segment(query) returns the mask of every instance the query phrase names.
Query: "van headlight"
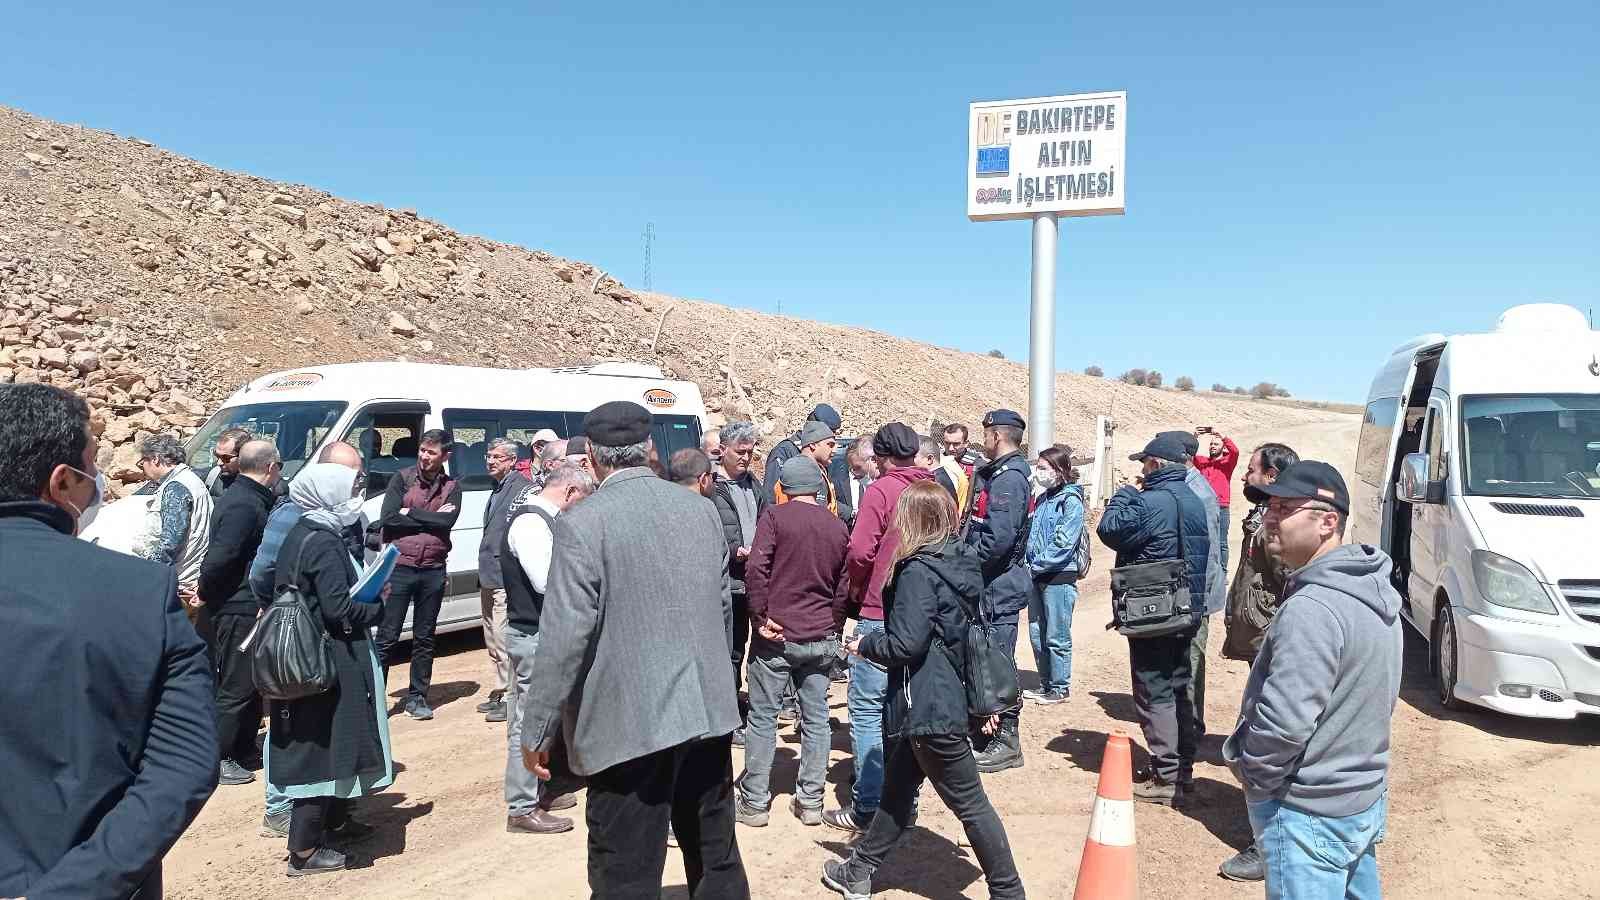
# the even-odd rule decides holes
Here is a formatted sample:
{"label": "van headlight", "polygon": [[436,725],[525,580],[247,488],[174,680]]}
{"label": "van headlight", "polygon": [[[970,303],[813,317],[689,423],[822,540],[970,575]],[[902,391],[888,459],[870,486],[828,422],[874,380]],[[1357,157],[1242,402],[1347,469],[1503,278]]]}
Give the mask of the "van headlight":
{"label": "van headlight", "polygon": [[1479,591],[1486,600],[1498,606],[1536,613],[1555,614],[1557,610],[1544,588],[1527,568],[1507,557],[1484,550],[1474,550],[1472,556],[1473,570]]}

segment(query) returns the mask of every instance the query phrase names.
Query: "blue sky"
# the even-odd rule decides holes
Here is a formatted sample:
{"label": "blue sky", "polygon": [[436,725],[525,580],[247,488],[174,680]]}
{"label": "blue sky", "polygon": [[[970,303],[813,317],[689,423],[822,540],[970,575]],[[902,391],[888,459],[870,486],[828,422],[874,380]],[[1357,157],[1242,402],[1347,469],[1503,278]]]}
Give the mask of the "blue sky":
{"label": "blue sky", "polygon": [[1150,367],[1206,385],[1277,381],[1302,397],[1360,401],[1376,365],[1400,341],[1422,331],[1482,330],[1512,303],[1552,299],[1588,309],[1600,292],[1600,3],[1356,2],[1310,9],[1200,4],[733,4],[425,4],[396,0],[380,4],[14,4],[0,66],[0,102],[55,119],[136,135],[218,166],[316,186],[353,199],[414,207],[459,229],[595,262],[639,284],[644,223],[655,223],[654,289],[742,306],[872,327],[946,346],[1026,358],[1030,227],[1024,222],[970,223],[965,217],[966,112],[970,101],[1121,88],[1128,91],[1127,216],[1062,220],[1057,351],[1061,369]]}

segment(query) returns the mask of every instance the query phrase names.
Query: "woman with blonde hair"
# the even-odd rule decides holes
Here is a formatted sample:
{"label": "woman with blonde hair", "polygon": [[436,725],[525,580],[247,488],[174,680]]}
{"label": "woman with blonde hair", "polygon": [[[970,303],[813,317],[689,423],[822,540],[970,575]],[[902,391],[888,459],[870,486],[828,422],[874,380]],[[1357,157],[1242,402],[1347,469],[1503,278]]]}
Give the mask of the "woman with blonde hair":
{"label": "woman with blonde hair", "polygon": [[871,877],[907,828],[919,790],[926,779],[961,822],[987,880],[991,898],[1023,898],[1025,894],[1001,820],[984,792],[968,736],[970,725],[961,668],[969,612],[978,608],[983,583],[978,560],[957,538],[957,511],[951,496],[933,480],[921,480],[906,487],[897,504],[894,523],[900,539],[891,574],[884,587],[885,628],[850,640],[845,649],[889,670],[889,697],[884,714],[885,772],[882,799],[868,829],[847,860],[824,863],[822,881],[849,900],[871,900]]}

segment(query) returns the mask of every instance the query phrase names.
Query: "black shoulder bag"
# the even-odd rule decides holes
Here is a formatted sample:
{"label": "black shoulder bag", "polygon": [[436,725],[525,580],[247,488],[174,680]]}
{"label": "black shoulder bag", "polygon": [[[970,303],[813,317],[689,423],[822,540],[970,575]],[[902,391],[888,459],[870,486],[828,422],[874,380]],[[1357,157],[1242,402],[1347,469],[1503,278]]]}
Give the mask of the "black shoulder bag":
{"label": "black shoulder bag", "polygon": [[309,609],[299,588],[300,568],[305,544],[303,540],[298,549],[292,575],[277,590],[275,598],[253,630],[250,657],[253,680],[259,693],[271,700],[286,701],[299,699],[327,692],[336,685],[338,677],[331,641],[323,624]]}
{"label": "black shoulder bag", "polygon": [[1111,571],[1114,626],[1119,633],[1130,638],[1149,638],[1166,636],[1185,630],[1195,624],[1189,584],[1190,569],[1184,549],[1181,503],[1172,495],[1178,527],[1177,559],[1115,567]]}
{"label": "black shoulder bag", "polygon": [[[935,637],[957,667],[965,689],[968,715],[974,718],[986,718],[1017,707],[1020,702],[1020,683],[1015,663],[997,635],[994,625],[985,619],[980,610],[981,602],[971,607],[960,591],[954,591],[957,605],[966,619],[963,652],[958,657],[940,635]],[[967,552],[962,548],[956,552]]]}

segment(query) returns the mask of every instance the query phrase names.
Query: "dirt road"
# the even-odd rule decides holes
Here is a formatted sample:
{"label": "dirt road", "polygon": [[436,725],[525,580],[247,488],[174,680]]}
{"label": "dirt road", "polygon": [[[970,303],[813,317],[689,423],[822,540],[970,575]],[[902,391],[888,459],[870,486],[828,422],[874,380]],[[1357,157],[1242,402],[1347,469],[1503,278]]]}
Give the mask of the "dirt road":
{"label": "dirt road", "polygon": [[[504,726],[488,725],[474,711],[490,672],[480,644],[471,634],[443,638],[432,696],[439,716],[430,723],[391,719],[400,774],[392,789],[363,803],[361,815],[381,828],[365,849],[369,866],[302,884],[283,877],[284,841],[259,836],[261,784],[221,788],[167,860],[167,893],[176,898],[299,897],[318,890],[346,898],[503,897],[551,899],[587,897],[581,805],[576,831],[548,838],[505,834],[501,782],[505,756]],[[1405,683],[1394,719],[1395,750],[1388,840],[1379,854],[1386,896],[1400,900],[1516,896],[1522,899],[1600,897],[1600,876],[1587,858],[1600,841],[1600,721],[1550,722],[1513,720],[1484,712],[1446,713],[1432,696],[1422,644],[1408,642]],[[1120,727],[1135,735],[1125,641],[1102,628],[1108,616],[1107,555],[1103,550],[1082,593],[1075,625],[1073,701],[1051,708],[1028,707],[1022,719],[1026,767],[984,778],[1004,821],[1031,897],[1071,897],[1106,732]],[[1143,897],[1260,898],[1261,887],[1228,883],[1216,875],[1217,864],[1249,841],[1242,792],[1218,759],[1222,734],[1233,722],[1248,667],[1215,655],[1222,641],[1214,638],[1208,676],[1208,737],[1202,745],[1197,795],[1178,810],[1141,806],[1136,813]],[[785,812],[797,766],[798,738],[782,734],[774,775],[774,815],[767,829],[739,828],[739,841],[757,899],[832,897],[817,881],[821,862],[846,847],[837,831],[803,827]],[[874,880],[883,898],[977,898],[988,896],[971,852],[958,847],[959,825],[927,790],[919,824]],[[1308,457],[1327,458],[1348,473],[1358,426],[1349,416],[1275,433]],[[830,806],[847,793],[850,770],[848,730],[838,729],[829,770]],[[687,898],[681,864],[670,852],[663,897]],[[1027,683],[1032,677],[1032,654],[1024,644],[1017,655]],[[846,719],[841,689],[832,695],[833,716]],[[1144,436],[1126,435],[1117,444],[1123,454]],[[1268,435],[1235,435],[1245,448]]]}

